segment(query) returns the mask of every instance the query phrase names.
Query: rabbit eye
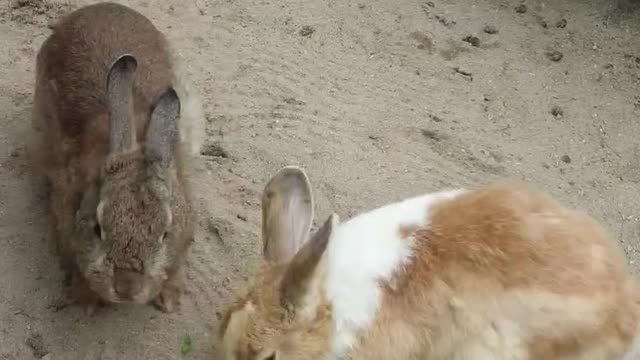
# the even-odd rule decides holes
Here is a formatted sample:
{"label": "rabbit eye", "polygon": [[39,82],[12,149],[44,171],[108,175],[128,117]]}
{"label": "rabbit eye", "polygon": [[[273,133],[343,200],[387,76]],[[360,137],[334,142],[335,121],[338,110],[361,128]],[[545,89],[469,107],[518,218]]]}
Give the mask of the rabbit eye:
{"label": "rabbit eye", "polygon": [[100,238],[102,237],[102,233],[100,225],[96,223],[94,226],[93,231],[94,229],[94,235],[95,233],[96,237]]}

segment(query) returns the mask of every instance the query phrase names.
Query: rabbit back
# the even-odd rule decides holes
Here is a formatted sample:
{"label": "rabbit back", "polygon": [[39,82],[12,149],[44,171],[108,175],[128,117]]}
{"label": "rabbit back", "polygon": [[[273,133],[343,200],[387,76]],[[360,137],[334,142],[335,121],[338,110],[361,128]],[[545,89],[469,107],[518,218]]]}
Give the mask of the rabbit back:
{"label": "rabbit back", "polygon": [[[377,307],[367,326],[345,338],[356,340],[337,350],[352,348],[352,359],[397,358],[412,359],[420,354],[439,359],[619,359],[633,343],[640,323],[637,286],[629,273],[623,256],[618,247],[602,228],[586,215],[564,208],[545,195],[516,186],[501,184],[472,191],[429,206],[428,220],[414,227],[411,221],[403,223],[394,239],[411,244],[408,260],[396,267],[392,276],[377,285],[380,290]],[[334,298],[332,303],[341,302],[358,307],[343,294],[341,298]],[[346,313],[344,323],[354,323]],[[339,244],[340,237],[330,240]],[[333,269],[329,259],[329,275]]]}
{"label": "rabbit back", "polygon": [[[42,86],[48,87],[50,101],[58,119],[50,119],[57,122],[65,137],[78,138],[87,130],[87,121],[103,116],[106,127],[106,79],[111,66],[122,54],[132,54],[139,62],[134,83],[135,105],[137,112],[148,112],[153,101],[171,85],[173,79],[171,59],[167,43],[164,37],[146,17],[132,9],[115,3],[100,3],[82,8],[70,14],[59,23],[42,47],[38,55],[38,76]],[[137,125],[138,130],[144,130],[149,118],[143,116]],[[139,139],[144,135],[144,131],[137,132]]]}

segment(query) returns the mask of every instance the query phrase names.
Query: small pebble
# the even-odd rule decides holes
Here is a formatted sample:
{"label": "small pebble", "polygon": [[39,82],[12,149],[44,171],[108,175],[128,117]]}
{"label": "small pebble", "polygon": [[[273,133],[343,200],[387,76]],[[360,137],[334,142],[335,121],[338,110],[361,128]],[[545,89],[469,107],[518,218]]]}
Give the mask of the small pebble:
{"label": "small pebble", "polygon": [[15,0],[11,3],[11,7],[14,9],[17,9],[21,7],[27,6],[29,3],[29,1],[27,0]]}
{"label": "small pebble", "polygon": [[435,132],[435,131],[424,129],[423,130],[422,128],[421,133],[425,138],[436,141],[440,141],[441,139],[441,138],[438,133]]}
{"label": "small pebble", "polygon": [[486,25],[483,30],[485,33],[490,34],[496,34],[499,32],[497,28],[495,26],[491,25]]}
{"label": "small pebble", "polygon": [[527,6],[525,4],[521,4],[515,8],[515,11],[518,13],[523,14],[527,12]]}
{"label": "small pebble", "polygon": [[457,73],[470,78],[472,77],[472,73],[469,71],[463,68],[458,67],[454,67],[454,71]]}
{"label": "small pebble", "polygon": [[571,158],[567,155],[565,154],[560,157],[560,160],[565,163],[571,163]]}
{"label": "small pebble", "polygon": [[556,23],[556,27],[559,28],[565,28],[567,24],[567,20],[566,19],[562,19],[560,20]]}
{"label": "small pebble", "polygon": [[429,118],[435,122],[442,122],[443,120],[442,118],[436,115],[430,114],[429,113]]}
{"label": "small pebble", "polygon": [[469,35],[464,38],[463,37],[463,41],[468,43],[475,47],[478,47],[480,44],[480,40],[478,37]]}
{"label": "small pebble", "polygon": [[201,151],[201,155],[211,157],[213,157],[228,158],[229,154],[228,153],[221,145],[217,143],[215,143],[211,144],[205,145]]}
{"label": "small pebble", "polygon": [[315,30],[312,26],[306,25],[304,26],[303,26],[299,32],[300,35],[306,37],[311,36],[315,31]]}
{"label": "small pebble", "polygon": [[559,118],[563,116],[563,111],[561,107],[556,105],[554,105],[551,110],[551,113],[554,117]]}
{"label": "small pebble", "polygon": [[563,58],[563,54],[559,51],[550,51],[546,53],[547,56],[551,61],[558,62]]}

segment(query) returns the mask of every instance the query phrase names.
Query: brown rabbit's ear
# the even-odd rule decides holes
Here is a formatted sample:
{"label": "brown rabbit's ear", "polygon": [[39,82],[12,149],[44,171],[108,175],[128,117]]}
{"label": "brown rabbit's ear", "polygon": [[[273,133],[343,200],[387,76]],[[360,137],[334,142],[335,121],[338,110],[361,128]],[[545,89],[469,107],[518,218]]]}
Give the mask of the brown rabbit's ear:
{"label": "brown rabbit's ear", "polygon": [[150,124],[146,135],[145,144],[146,155],[149,160],[158,161],[162,167],[168,167],[172,160],[174,147],[178,137],[178,123],[180,115],[180,101],[177,94],[173,88],[170,88],[161,95],[152,112]]}
{"label": "brown rabbit's ear", "polygon": [[[318,265],[326,249],[333,232],[338,227],[339,219],[337,214],[332,214],[302,249],[300,249],[288,266],[282,281],[280,289],[282,305],[288,308],[292,308],[297,311],[314,308],[318,304],[316,300],[320,294],[319,291],[322,285],[320,281],[322,272],[317,271]],[[313,312],[307,312],[312,316]]]}
{"label": "brown rabbit's ear", "polygon": [[137,67],[137,60],[131,55],[121,55],[114,63],[110,69],[107,81],[107,104],[109,115],[109,153],[117,153],[127,151],[134,149],[136,145],[136,135],[133,102],[133,86],[135,74]]}
{"label": "brown rabbit's ear", "polygon": [[297,167],[285,167],[278,172],[268,183],[264,188],[262,200],[262,210],[263,216],[262,231],[264,250],[264,256],[268,261],[279,264],[284,264],[289,262],[303,245],[309,240],[309,233],[313,217],[313,201],[310,184],[308,178],[303,170]]}
{"label": "brown rabbit's ear", "polygon": [[90,187],[86,189],[82,195],[81,201],[77,211],[76,212],[76,218],[79,220],[85,220],[97,216],[96,212],[99,202],[99,195],[97,187],[95,185],[91,185]]}

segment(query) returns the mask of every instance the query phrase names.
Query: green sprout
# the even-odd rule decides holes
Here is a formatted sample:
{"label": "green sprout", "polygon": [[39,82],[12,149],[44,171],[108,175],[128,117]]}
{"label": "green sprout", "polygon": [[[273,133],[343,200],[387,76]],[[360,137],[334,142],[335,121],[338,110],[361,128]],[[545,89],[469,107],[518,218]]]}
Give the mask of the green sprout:
{"label": "green sprout", "polygon": [[192,338],[188,335],[186,335],[181,338],[180,343],[180,360],[185,360],[189,359],[189,356],[192,350]]}

